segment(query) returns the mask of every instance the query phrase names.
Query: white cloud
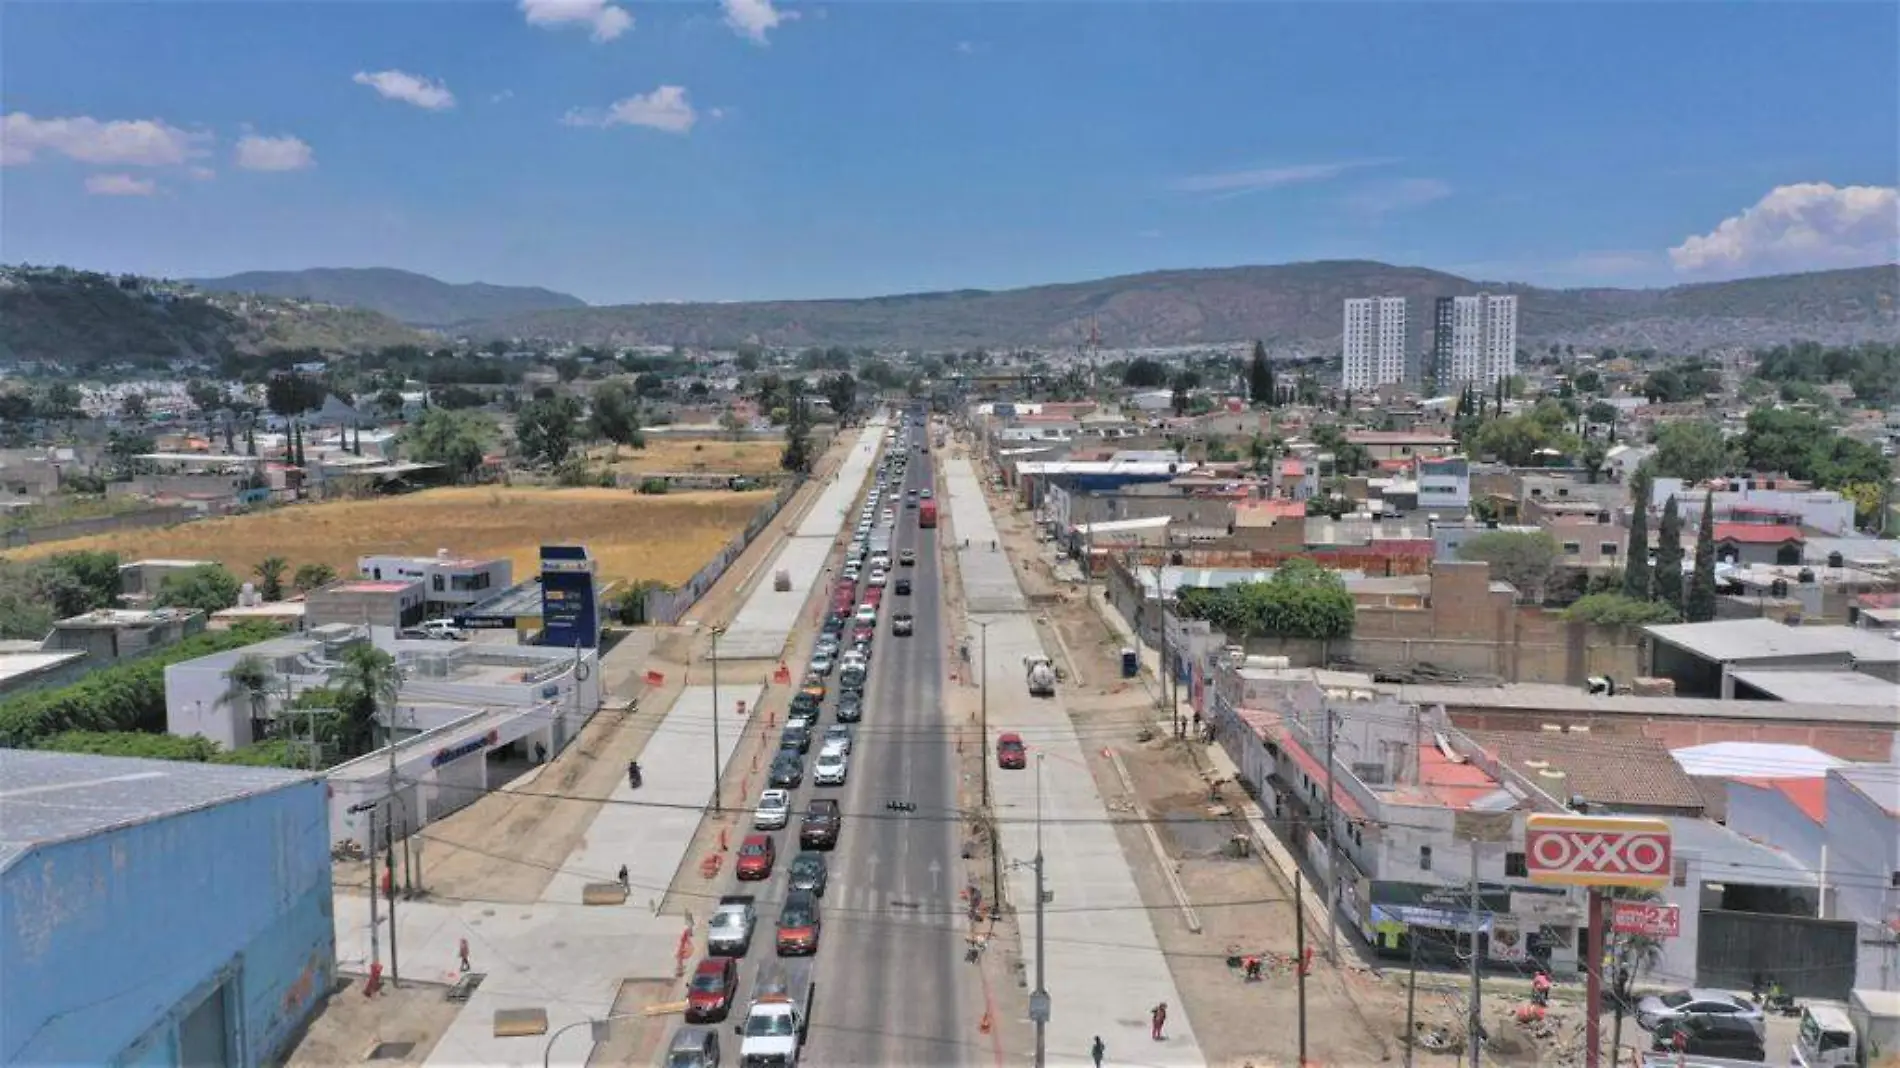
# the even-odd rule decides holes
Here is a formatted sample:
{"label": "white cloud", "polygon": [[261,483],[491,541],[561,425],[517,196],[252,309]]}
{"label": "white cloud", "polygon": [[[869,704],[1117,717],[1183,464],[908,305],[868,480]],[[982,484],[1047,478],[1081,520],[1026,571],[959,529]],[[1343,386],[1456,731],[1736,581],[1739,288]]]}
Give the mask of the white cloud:
{"label": "white cloud", "polygon": [[1865,186],[1838,187],[1818,181],[1775,187],[1753,206],[1724,220],[1708,234],[1690,236],[1668,253],[1676,271],[1695,274],[1733,274],[1763,272],[1788,272],[1890,263],[1900,259],[1900,193],[1893,187]]}
{"label": "white cloud", "polygon": [[510,89],[505,89],[491,95],[489,99],[491,103],[498,103],[514,98],[514,91]]}
{"label": "white cloud", "polygon": [[954,50],[957,54],[966,55],[974,54],[977,50],[977,46],[973,41],[963,40],[957,42],[954,46]]}
{"label": "white cloud", "polygon": [[387,70],[378,72],[357,72],[352,79],[356,84],[372,87],[383,98],[407,103],[428,110],[445,110],[455,106],[455,97],[445,84],[420,76],[397,70]]}
{"label": "white cloud", "polygon": [[236,144],[235,162],[241,169],[257,171],[288,171],[304,169],[314,165],[314,155],[308,144],[293,136],[269,137],[246,133]]}
{"label": "white cloud", "polygon": [[190,177],[202,181],[211,180],[216,177],[216,171],[211,168],[203,166],[192,166],[188,172]]}
{"label": "white cloud", "polygon": [[44,152],[58,154],[79,162],[104,165],[162,166],[177,165],[202,152],[209,135],[182,130],[157,119],[101,121],[88,117],[38,119],[21,111],[0,116],[0,161],[12,166],[34,162]]}
{"label": "white cloud", "polygon": [[687,133],[700,118],[687,97],[687,90],[680,86],[662,85],[650,93],[632,96],[616,102],[603,111],[595,109],[573,109],[561,120],[564,124],[575,126],[608,127],[622,125],[641,126],[674,133]]}
{"label": "white cloud", "polygon": [[773,6],[771,0],[720,0],[726,25],[740,35],[762,45],[767,43],[767,34],[784,23],[798,17],[796,12],[783,11]]}
{"label": "white cloud", "polygon": [[104,196],[151,196],[158,190],[155,180],[119,173],[104,173],[87,176],[84,185],[89,194]]}
{"label": "white cloud", "polygon": [[1369,215],[1378,216],[1405,209],[1419,207],[1450,196],[1453,190],[1446,182],[1429,178],[1408,178],[1374,186],[1358,191],[1345,199],[1349,207]]}
{"label": "white cloud", "polygon": [[1295,185],[1331,180],[1352,171],[1392,163],[1388,158],[1293,165],[1279,167],[1199,174],[1177,180],[1173,185],[1180,192],[1236,195]]}
{"label": "white cloud", "polygon": [[603,0],[520,0],[519,7],[530,25],[549,27],[578,23],[590,26],[592,39],[596,41],[611,41],[633,27],[634,17],[622,8]]}

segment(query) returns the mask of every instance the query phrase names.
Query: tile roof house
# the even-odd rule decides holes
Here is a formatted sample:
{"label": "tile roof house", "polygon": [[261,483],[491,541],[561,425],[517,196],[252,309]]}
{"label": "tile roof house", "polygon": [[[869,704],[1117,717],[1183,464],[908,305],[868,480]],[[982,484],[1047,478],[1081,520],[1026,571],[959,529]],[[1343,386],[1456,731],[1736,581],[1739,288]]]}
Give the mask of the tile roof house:
{"label": "tile roof house", "polygon": [[1467,730],[1465,734],[1501,762],[1546,787],[1548,793],[1567,798],[1580,797],[1592,805],[1627,814],[1702,816],[1706,808],[1702,794],[1662,743],[1646,737],[1547,731]]}

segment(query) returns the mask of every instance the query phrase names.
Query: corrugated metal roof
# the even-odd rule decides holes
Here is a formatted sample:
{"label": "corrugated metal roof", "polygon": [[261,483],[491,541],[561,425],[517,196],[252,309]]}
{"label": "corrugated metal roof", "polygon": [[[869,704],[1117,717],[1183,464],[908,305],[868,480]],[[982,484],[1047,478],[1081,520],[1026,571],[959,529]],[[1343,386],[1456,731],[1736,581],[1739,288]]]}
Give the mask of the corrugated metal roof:
{"label": "corrugated metal roof", "polygon": [[1850,654],[1859,659],[1881,662],[1900,660],[1900,644],[1869,631],[1842,626],[1790,626],[1764,618],[1648,626],[1644,630],[1653,637],[1718,663],[1772,658]]}
{"label": "corrugated metal roof", "polygon": [[34,848],[143,823],[271,791],[314,778],[311,774],[281,769],[5,749],[0,749],[0,828],[0,870],[4,870]]}

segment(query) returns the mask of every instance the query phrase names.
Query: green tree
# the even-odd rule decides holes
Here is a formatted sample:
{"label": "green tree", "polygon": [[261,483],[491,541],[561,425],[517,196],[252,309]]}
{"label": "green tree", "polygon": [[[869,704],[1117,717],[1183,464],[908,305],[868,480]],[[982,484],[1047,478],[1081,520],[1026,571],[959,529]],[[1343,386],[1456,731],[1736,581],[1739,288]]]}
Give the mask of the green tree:
{"label": "green tree", "polygon": [[201,413],[209,413],[226,406],[224,391],[221,386],[196,379],[187,381],[185,392],[187,398]]}
{"label": "green tree", "polygon": [[1669,608],[1672,613],[1681,613],[1684,603],[1683,576],[1684,548],[1682,540],[1682,529],[1677,498],[1672,494],[1666,501],[1660,522],[1653,581],[1653,595],[1656,602]]}
{"label": "green tree", "polygon": [[1593,394],[1601,392],[1602,384],[1600,374],[1593,369],[1586,369],[1577,373],[1571,381],[1576,391],[1586,394]]}
{"label": "green tree", "polygon": [[[353,756],[368,752],[375,746],[379,712],[386,712],[392,723],[400,685],[400,673],[392,656],[367,642],[358,642],[347,647],[331,680],[341,718],[338,741],[345,753]],[[393,731],[385,729],[386,742]]]}
{"label": "green tree", "polygon": [[790,405],[785,426],[785,445],[781,454],[781,467],[785,470],[797,473],[808,473],[815,458],[810,437],[811,421],[808,405],[798,386],[792,383],[789,390]]}
{"label": "green tree", "polygon": [[254,565],[253,574],[258,580],[257,592],[266,601],[281,601],[284,595],[284,577],[289,566],[287,561],[279,556],[272,555],[264,558]]}
{"label": "green tree", "polygon": [[123,591],[118,553],[94,551],[76,551],[53,555],[37,568],[39,595],[62,619],[114,605]]}
{"label": "green tree", "polygon": [[594,388],[589,398],[588,432],[592,438],[608,440],[618,446],[633,445],[641,436],[639,405],[633,394],[622,384],[615,382],[604,382]]}
{"label": "green tree", "polygon": [[1325,640],[1350,636],[1355,620],[1353,601],[1337,573],[1322,568],[1307,558],[1295,558],[1280,565],[1266,582],[1244,582],[1217,588],[1185,588],[1177,594],[1177,609],[1188,618],[1204,619],[1232,637],[1268,636]]}
{"label": "green tree", "polygon": [[149,413],[148,401],[144,393],[135,391],[129,393],[122,398],[119,407],[120,413],[123,418],[136,422],[141,422],[145,420]]}
{"label": "green tree", "polygon": [[575,424],[579,416],[579,405],[572,397],[560,396],[534,400],[523,407],[516,420],[515,439],[518,453],[528,462],[557,466],[566,459],[574,444]]}
{"label": "green tree", "polygon": [[1619,592],[1600,592],[1585,595],[1564,609],[1563,616],[1567,621],[1606,626],[1632,627],[1675,622],[1681,618],[1677,609],[1669,605],[1654,601],[1632,599]]}
{"label": "green tree", "polygon": [[288,418],[322,406],[327,392],[323,383],[309,376],[294,372],[281,372],[273,375],[266,381],[265,394],[267,409],[280,416]]}
{"label": "green tree", "polygon": [[1634,600],[1648,600],[1651,596],[1650,548],[1647,524],[1652,491],[1652,477],[1648,465],[1643,465],[1635,474],[1630,487],[1631,512],[1629,524],[1624,573],[1623,594]]}
{"label": "green tree", "polygon": [[1492,578],[1514,585],[1521,601],[1540,602],[1559,563],[1560,548],[1554,538],[1544,531],[1500,531],[1487,531],[1460,545],[1459,556],[1466,561],[1481,561],[1489,564]]}
{"label": "green tree", "polygon": [[1123,372],[1123,384],[1131,388],[1151,390],[1159,388],[1167,383],[1169,377],[1166,367],[1157,361],[1146,357],[1138,357],[1127,364]]}
{"label": "green tree", "polygon": [[219,564],[202,564],[186,570],[171,573],[162,580],[157,596],[157,603],[161,606],[194,609],[210,614],[236,605],[241,588],[239,581],[229,571]]}
{"label": "green tree", "polygon": [[1184,368],[1176,373],[1170,383],[1172,394],[1171,401],[1174,412],[1178,416],[1186,415],[1193,391],[1200,386],[1200,377],[1197,372]]}
{"label": "green tree", "polygon": [[1705,622],[1715,619],[1716,610],[1715,554],[1712,493],[1707,493],[1701,511],[1691,579],[1684,605],[1684,616],[1690,622]]}
{"label": "green tree", "polygon": [[1657,472],[1663,476],[1679,478],[1691,485],[1728,473],[1734,464],[1734,447],[1716,424],[1702,420],[1683,420],[1664,424],[1658,430],[1655,437],[1656,453],[1654,459]]}
{"label": "green tree", "polygon": [[464,481],[482,466],[489,438],[490,425],[471,413],[436,409],[426,411],[406,428],[400,439],[406,455],[418,462],[443,464],[452,481]]}
{"label": "green tree", "polygon": [[857,403],[857,380],[847,372],[827,376],[820,382],[820,390],[830,404],[841,426],[848,424],[855,411]]}
{"label": "green tree", "polygon": [[300,593],[306,594],[335,580],[336,572],[329,564],[318,562],[312,562],[301,565],[296,569],[292,581],[294,588]]}
{"label": "green tree", "polygon": [[1249,400],[1257,405],[1270,406],[1274,405],[1274,378],[1271,364],[1268,359],[1263,342],[1256,339],[1253,349],[1249,369]]}

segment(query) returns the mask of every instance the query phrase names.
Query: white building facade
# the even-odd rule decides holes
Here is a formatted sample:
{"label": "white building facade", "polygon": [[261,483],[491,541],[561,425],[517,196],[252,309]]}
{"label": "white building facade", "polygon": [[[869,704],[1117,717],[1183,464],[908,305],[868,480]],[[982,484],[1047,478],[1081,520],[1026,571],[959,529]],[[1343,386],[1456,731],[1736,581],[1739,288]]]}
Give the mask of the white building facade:
{"label": "white building facade", "polygon": [[1517,296],[1484,294],[1439,298],[1435,306],[1433,348],[1434,375],[1440,392],[1452,393],[1470,384],[1488,387],[1516,373],[1517,317]]}
{"label": "white building facade", "polygon": [[1401,297],[1348,298],[1344,303],[1343,355],[1343,386],[1350,390],[1372,390],[1381,385],[1402,382],[1406,371],[1407,325],[1406,300]]}

